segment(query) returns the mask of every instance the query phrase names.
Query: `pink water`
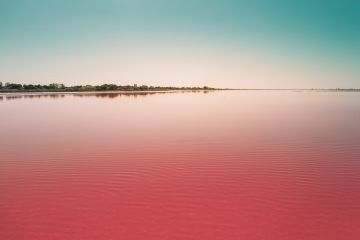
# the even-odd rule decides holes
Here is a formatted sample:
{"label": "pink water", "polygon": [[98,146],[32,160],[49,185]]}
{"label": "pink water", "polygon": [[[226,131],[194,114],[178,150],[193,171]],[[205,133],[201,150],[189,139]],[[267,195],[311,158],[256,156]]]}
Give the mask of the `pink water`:
{"label": "pink water", "polygon": [[241,91],[223,91],[203,93],[122,94],[30,95],[0,95],[0,239],[8,240],[79,239],[143,239],[170,240],[183,239],[206,240],[210,239],[285,240],[360,240],[360,93],[342,92]]}

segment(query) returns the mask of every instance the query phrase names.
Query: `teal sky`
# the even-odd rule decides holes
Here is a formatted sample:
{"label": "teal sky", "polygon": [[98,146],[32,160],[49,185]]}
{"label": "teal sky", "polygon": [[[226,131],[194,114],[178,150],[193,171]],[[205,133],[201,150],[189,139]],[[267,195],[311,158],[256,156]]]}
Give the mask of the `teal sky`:
{"label": "teal sky", "polygon": [[256,0],[113,0],[0,0],[0,82],[38,83],[93,84],[105,83],[192,86],[208,85],[216,87],[282,88],[353,87],[360,88],[360,1],[342,0],[305,0],[299,1],[287,0],[260,1]]}

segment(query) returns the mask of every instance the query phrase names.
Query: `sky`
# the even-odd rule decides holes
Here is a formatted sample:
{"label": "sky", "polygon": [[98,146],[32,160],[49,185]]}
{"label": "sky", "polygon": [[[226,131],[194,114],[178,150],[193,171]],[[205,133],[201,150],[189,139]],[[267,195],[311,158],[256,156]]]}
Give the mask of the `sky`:
{"label": "sky", "polygon": [[63,83],[67,85],[112,83],[121,85],[134,84],[141,84],[167,86],[202,86],[240,88],[360,88],[360,0],[271,0],[80,0],[0,0],[0,81],[6,82],[46,84],[51,83]]}

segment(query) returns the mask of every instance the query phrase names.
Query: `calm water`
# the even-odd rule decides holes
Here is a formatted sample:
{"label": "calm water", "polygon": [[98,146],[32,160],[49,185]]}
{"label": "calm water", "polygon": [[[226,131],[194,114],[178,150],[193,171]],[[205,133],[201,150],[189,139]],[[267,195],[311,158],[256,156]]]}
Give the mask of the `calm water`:
{"label": "calm water", "polygon": [[0,239],[8,240],[77,239],[167,239],[171,240],[182,239],[206,240],[210,239],[285,240],[360,240],[360,93],[340,92],[244,91],[220,92],[141,94],[98,94],[4,95],[0,96]]}

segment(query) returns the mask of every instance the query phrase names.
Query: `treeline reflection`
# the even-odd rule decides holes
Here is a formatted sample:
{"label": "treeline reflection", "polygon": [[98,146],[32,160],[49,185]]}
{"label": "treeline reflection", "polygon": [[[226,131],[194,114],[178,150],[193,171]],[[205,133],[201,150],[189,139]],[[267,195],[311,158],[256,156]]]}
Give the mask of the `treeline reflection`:
{"label": "treeline reflection", "polygon": [[144,97],[152,95],[166,94],[171,92],[169,92],[131,92],[127,93],[77,93],[72,96],[77,97],[90,97],[103,98],[107,98],[112,99],[122,97],[134,97],[132,98]]}
{"label": "treeline reflection", "polygon": [[67,96],[70,96],[78,98],[91,98],[91,97],[107,99],[114,99],[122,97],[133,98],[145,97],[154,95],[158,95],[174,93],[190,93],[188,92],[197,93],[207,93],[210,91],[201,91],[196,90],[192,91],[177,91],[155,92],[109,92],[87,93],[56,93],[42,94],[44,93],[36,94],[18,94],[0,95],[0,101],[6,100],[29,99],[38,99],[43,98],[58,99],[63,98]]}
{"label": "treeline reflection", "polygon": [[65,94],[40,94],[22,95],[17,94],[15,95],[10,95],[0,96],[0,101],[5,99],[8,100],[26,99],[33,99],[46,98],[50,98],[54,99],[63,98],[65,97]]}

